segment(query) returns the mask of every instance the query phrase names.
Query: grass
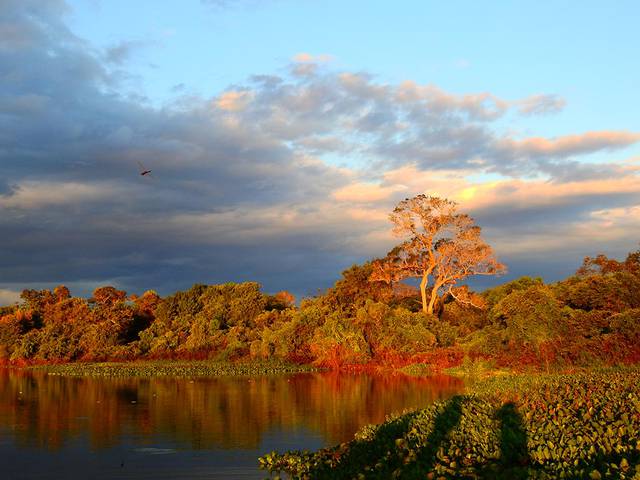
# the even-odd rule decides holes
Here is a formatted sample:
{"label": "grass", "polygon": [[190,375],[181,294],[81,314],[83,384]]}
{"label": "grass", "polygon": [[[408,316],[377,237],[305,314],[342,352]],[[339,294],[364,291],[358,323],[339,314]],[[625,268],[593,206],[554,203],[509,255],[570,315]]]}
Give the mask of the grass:
{"label": "grass", "polygon": [[112,362],[92,363],[74,363],[33,366],[28,368],[38,371],[44,371],[51,375],[114,377],[182,376],[189,377],[202,376],[246,376],[318,371],[318,369],[309,366],[292,364],[281,362],[234,362],[164,360],[162,361]]}
{"label": "grass", "polygon": [[366,426],[349,442],[315,452],[301,451],[267,454],[259,459],[260,466],[274,474],[283,473],[295,479],[421,479],[476,478],[499,479],[599,479],[603,478],[640,479],[640,371],[636,369],[586,372],[567,375],[524,375],[490,378],[475,384],[469,393],[436,403],[424,409],[391,417],[383,424]]}

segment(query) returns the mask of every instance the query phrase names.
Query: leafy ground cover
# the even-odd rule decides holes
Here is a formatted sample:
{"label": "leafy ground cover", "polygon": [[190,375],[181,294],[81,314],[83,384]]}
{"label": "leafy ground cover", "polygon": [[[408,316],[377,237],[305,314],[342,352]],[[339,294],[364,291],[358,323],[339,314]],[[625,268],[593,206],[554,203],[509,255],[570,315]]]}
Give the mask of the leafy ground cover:
{"label": "leafy ground cover", "polygon": [[230,375],[237,376],[274,374],[313,371],[319,370],[312,367],[281,362],[223,362],[201,361],[145,361],[141,362],[117,362],[61,364],[34,366],[29,368],[45,371],[51,375],[98,376],[114,377],[143,376],[141,377],[158,376],[217,376]]}
{"label": "leafy ground cover", "polygon": [[619,370],[602,372],[589,372],[566,375],[534,375],[493,378],[474,385],[469,393],[436,403],[424,409],[393,416],[380,425],[369,425],[360,430],[352,441],[314,452],[293,451],[280,454],[273,452],[258,459],[261,467],[273,475],[284,474],[295,479],[433,479],[448,478],[547,479],[555,478],[582,479],[618,478],[640,479],[640,370]]}

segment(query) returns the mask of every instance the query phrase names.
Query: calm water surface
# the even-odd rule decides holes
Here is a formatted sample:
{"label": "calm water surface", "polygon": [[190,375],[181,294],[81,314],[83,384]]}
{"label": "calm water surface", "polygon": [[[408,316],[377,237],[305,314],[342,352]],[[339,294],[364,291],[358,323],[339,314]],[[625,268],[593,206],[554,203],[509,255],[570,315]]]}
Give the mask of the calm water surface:
{"label": "calm water surface", "polygon": [[283,376],[195,378],[99,378],[51,376],[41,372],[0,369],[0,477],[4,479],[51,478],[69,479],[102,478],[195,478],[236,479],[265,478],[266,474],[257,468],[257,457],[272,450],[315,449],[349,440],[362,425],[381,422],[387,414],[449,397],[462,390],[462,383],[457,379],[446,377],[414,379],[399,375],[375,376],[362,374],[308,373]]}

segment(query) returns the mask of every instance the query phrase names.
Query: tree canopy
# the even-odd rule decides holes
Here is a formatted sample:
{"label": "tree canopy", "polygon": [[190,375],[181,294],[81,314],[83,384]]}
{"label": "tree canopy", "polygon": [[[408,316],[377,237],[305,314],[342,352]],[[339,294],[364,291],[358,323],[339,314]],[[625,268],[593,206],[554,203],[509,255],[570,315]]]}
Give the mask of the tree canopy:
{"label": "tree canopy", "polygon": [[[432,314],[441,291],[449,293],[455,298],[466,303],[475,303],[473,298],[466,294],[467,290],[455,289],[456,285],[462,280],[472,275],[492,275],[504,272],[507,268],[495,258],[492,248],[481,239],[481,230],[470,216],[456,212],[457,204],[450,200],[421,194],[415,197],[401,201],[390,215],[394,234],[406,240],[391,250],[384,259],[375,262],[371,280],[392,282],[412,277],[420,279],[420,287],[423,311]],[[427,296],[427,285],[431,288]]]}

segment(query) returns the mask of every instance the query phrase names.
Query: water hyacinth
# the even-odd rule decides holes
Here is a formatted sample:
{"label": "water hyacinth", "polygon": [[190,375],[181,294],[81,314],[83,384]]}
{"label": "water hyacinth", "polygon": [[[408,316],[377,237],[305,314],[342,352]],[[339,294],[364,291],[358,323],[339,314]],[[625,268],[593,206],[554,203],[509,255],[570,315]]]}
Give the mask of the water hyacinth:
{"label": "water hyacinth", "polygon": [[242,376],[263,375],[315,371],[320,370],[310,366],[290,364],[283,362],[235,362],[189,361],[146,361],[122,363],[114,362],[61,364],[30,367],[39,370],[43,370],[52,375],[120,377],[181,376],[188,377],[223,376],[227,375]]}
{"label": "water hyacinth", "polygon": [[392,417],[378,426],[364,426],[351,442],[313,452],[292,451],[280,454],[274,452],[259,458],[260,466],[272,473],[283,473],[294,479],[362,479],[499,478],[508,479],[541,478],[594,479],[605,478],[640,479],[640,371],[621,371],[567,375],[525,376],[493,379],[473,387],[473,392],[436,403],[424,409]]}

